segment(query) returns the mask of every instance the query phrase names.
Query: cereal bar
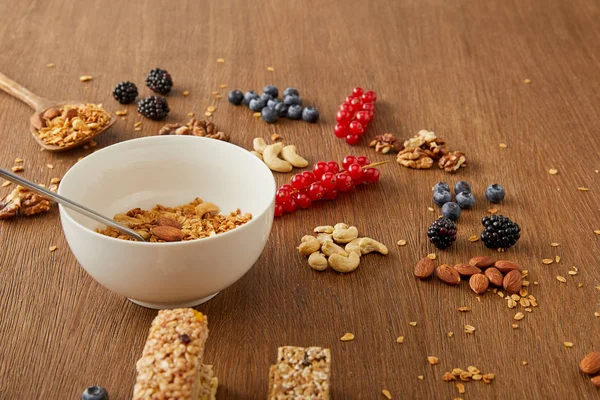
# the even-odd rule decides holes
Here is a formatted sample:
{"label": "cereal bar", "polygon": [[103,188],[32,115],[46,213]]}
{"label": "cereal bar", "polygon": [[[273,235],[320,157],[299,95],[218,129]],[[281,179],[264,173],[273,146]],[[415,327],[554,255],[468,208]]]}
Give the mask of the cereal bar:
{"label": "cereal bar", "polygon": [[317,347],[302,348],[302,347],[285,346],[279,348],[277,364],[271,366],[269,377],[269,389],[268,400],[329,400],[330,350]]}
{"label": "cereal bar", "polygon": [[195,310],[187,308],[185,309],[161,310],[152,323],[146,343],[141,357],[136,364],[137,372],[137,377],[132,400],[165,400],[169,399],[188,400],[212,400],[216,391],[217,381],[213,376],[212,367],[202,364],[205,343],[208,336],[207,317]]}

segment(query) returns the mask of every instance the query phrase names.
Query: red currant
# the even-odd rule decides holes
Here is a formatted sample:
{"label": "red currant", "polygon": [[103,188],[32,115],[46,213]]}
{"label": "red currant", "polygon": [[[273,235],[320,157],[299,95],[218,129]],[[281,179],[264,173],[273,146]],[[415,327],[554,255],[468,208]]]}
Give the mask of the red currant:
{"label": "red currant", "polygon": [[361,165],[357,163],[354,163],[350,165],[346,169],[353,181],[360,181],[363,175],[363,170]]}
{"label": "red currant", "polygon": [[369,111],[367,111],[361,110],[363,111],[358,111],[355,116],[356,120],[364,124],[368,123],[369,119],[370,121],[369,115]]}
{"label": "red currant", "polygon": [[331,161],[327,163],[328,167],[328,171],[334,173],[340,172],[339,171],[339,165],[338,163],[334,161]]}
{"label": "red currant", "polygon": [[342,160],[342,167],[346,170],[348,170],[349,165],[356,163],[356,157],[351,155],[347,156]]}
{"label": "red currant", "polygon": [[311,184],[316,181],[316,177],[314,173],[309,171],[306,171],[302,172],[302,174],[307,180],[308,182],[306,186],[310,185]]}
{"label": "red currant", "polygon": [[369,117],[369,121],[371,121],[374,117],[374,111],[368,111]]}
{"label": "red currant", "polygon": [[344,192],[349,190],[353,188],[354,185],[351,176],[346,172],[341,172],[336,175],[337,180],[336,189],[341,192]]}
{"label": "red currant", "polygon": [[316,178],[320,179],[323,174],[328,171],[328,167],[326,162],[321,161],[316,163],[315,163],[313,167],[313,172]]}
{"label": "red currant", "polygon": [[364,129],[361,123],[362,122],[356,121],[358,120],[354,120],[350,123],[349,127],[350,133],[356,135],[361,135],[364,133]]}
{"label": "red currant", "polygon": [[343,121],[350,121],[352,118],[353,114],[349,111],[343,110],[339,110],[336,114],[336,119],[338,122]]}
{"label": "red currant", "polygon": [[312,202],[308,195],[302,193],[297,196],[297,201],[296,199],[297,206],[303,209],[309,208],[312,203]]}
{"label": "red currant", "polygon": [[338,110],[340,110],[352,112],[353,107],[349,104],[351,103],[343,103],[343,104],[339,106]]}
{"label": "red currant", "polygon": [[337,197],[339,193],[338,191],[334,189],[329,189],[331,190],[327,190],[324,197],[327,200],[333,200]]}
{"label": "red currant", "polygon": [[364,181],[368,183],[374,183],[378,181],[380,177],[380,172],[378,169],[374,168],[365,168],[363,172]]}
{"label": "red currant", "polygon": [[360,136],[352,134],[350,134],[346,136],[345,141],[350,145],[356,145],[360,139]]}
{"label": "red currant", "polygon": [[355,87],[353,90],[353,95],[356,96],[361,96],[363,93],[363,89],[360,87]]}
{"label": "red currant", "polygon": [[322,199],[325,193],[325,190],[321,184],[317,182],[316,182],[312,184],[311,185],[308,191],[308,195],[310,199],[314,201]]}
{"label": "red currant", "polygon": [[359,156],[358,158],[357,156],[356,162],[362,166],[368,165],[372,163],[371,162],[366,156]]}
{"label": "red currant", "polygon": [[341,123],[336,124],[334,131],[335,136],[339,138],[343,138],[349,134],[349,130],[347,122],[345,124]]}
{"label": "red currant", "polygon": [[364,101],[365,102],[371,103],[375,103],[377,99],[376,93],[373,91],[367,91],[362,94],[362,98]]}
{"label": "red currant", "polygon": [[371,103],[363,103],[362,108],[362,110],[371,111],[375,111],[375,104]]}
{"label": "red currant", "polygon": [[284,211],[283,206],[280,204],[276,204],[275,207],[274,211],[274,215],[275,217],[279,217],[279,216],[283,215]]}
{"label": "red currant", "polygon": [[362,100],[358,97],[355,98],[351,100],[350,105],[352,108],[353,113],[354,113],[362,109],[362,104],[363,104]]}
{"label": "red currant", "polygon": [[354,98],[354,96],[352,95],[348,96],[347,96],[345,100],[345,104],[346,103],[350,104]]}
{"label": "red currant", "polygon": [[280,203],[279,204],[287,202],[291,197],[291,193],[289,189],[281,188],[277,191],[276,196],[276,203]]}
{"label": "red currant", "polygon": [[321,184],[323,188],[327,191],[336,187],[337,181],[336,176],[334,173],[330,172],[325,172],[321,177]]}
{"label": "red currant", "polygon": [[291,184],[294,189],[301,189],[305,188],[309,184],[306,178],[306,177],[301,174],[297,174],[292,177]]}
{"label": "red currant", "polygon": [[280,189],[285,189],[291,192],[295,190],[294,189],[290,184],[285,184],[281,186]]}
{"label": "red currant", "polygon": [[292,198],[287,202],[282,204],[284,211],[290,213],[295,211],[297,207],[296,201]]}

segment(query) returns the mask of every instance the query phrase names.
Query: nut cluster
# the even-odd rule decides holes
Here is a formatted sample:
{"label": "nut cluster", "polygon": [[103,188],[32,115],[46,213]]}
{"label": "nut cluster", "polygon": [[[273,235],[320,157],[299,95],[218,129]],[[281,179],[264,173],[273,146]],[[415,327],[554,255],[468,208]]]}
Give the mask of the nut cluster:
{"label": "nut cluster", "polygon": [[[361,256],[370,253],[374,251],[384,255],[388,255],[388,250],[386,246],[379,242],[369,237],[359,237],[358,230],[355,226],[350,226],[344,223],[339,223],[334,226],[318,226],[313,230],[318,236],[306,235],[301,239],[301,243],[298,248],[301,255],[308,256],[308,262],[311,267],[318,271],[323,271],[330,267],[338,272],[345,273],[351,272],[358,268]],[[346,246],[341,248],[341,244]]]}
{"label": "nut cluster", "polygon": [[229,142],[230,138],[229,135],[217,130],[216,126],[213,122],[205,120],[197,120],[193,117],[189,122],[184,125],[179,123],[166,124],[158,132],[159,135],[188,135],[211,138]]}
{"label": "nut cluster", "polygon": [[436,161],[440,169],[444,169],[447,172],[453,172],[462,167],[466,167],[466,158],[464,153],[459,151],[450,151],[447,146],[444,140],[436,136],[434,132],[425,130],[421,130],[417,135],[409,139],[404,142],[404,149],[398,153],[397,160],[398,163],[408,168],[419,169],[430,169]]}
{"label": "nut cluster", "polygon": [[250,152],[262,160],[272,171],[281,172],[290,172],[294,167],[299,168],[304,168],[308,166],[308,161],[298,154],[296,146],[292,145],[286,145],[281,142],[277,142],[270,145],[267,145],[264,139],[258,137],[253,140],[253,146],[254,150]]}
{"label": "nut cluster", "polygon": [[0,219],[10,219],[19,215],[30,216],[49,211],[52,203],[48,199],[18,185],[13,191],[1,199],[0,200]]}
{"label": "nut cluster", "polygon": [[384,134],[375,136],[373,140],[370,142],[369,147],[374,148],[376,152],[385,154],[389,152],[398,152],[404,150],[404,145],[399,141],[390,133],[386,133]]}

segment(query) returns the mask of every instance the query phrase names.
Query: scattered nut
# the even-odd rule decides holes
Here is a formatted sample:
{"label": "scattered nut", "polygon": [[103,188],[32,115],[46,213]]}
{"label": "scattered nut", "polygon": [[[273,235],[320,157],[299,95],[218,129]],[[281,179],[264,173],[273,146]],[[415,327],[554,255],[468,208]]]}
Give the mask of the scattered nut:
{"label": "scattered nut", "polygon": [[503,283],[504,277],[500,271],[497,268],[493,267],[489,267],[491,268],[486,269],[484,273],[486,277],[488,277],[489,280],[491,284],[498,287],[502,287]]}
{"label": "scattered nut", "polygon": [[486,256],[477,256],[479,257],[474,257],[469,260],[469,265],[471,265],[480,268],[487,268],[493,266],[495,262],[495,260],[490,257]]}
{"label": "scattered nut", "polygon": [[453,268],[462,276],[471,276],[475,274],[479,274],[481,273],[481,269],[475,266],[467,264],[455,264]]}
{"label": "scattered nut", "polygon": [[303,168],[308,166],[308,161],[299,155],[298,155],[296,147],[292,145],[289,145],[282,148],[281,153],[282,158],[293,166],[299,168]]}
{"label": "scattered nut", "polygon": [[522,276],[520,271],[516,270],[510,270],[505,276],[503,280],[503,286],[506,291],[510,294],[518,293],[522,286]]}
{"label": "scattered nut", "polygon": [[308,263],[311,267],[312,268],[318,271],[322,271],[326,270],[328,266],[328,262],[326,258],[322,252],[316,251],[310,255],[308,259]]}
{"label": "scattered nut", "polygon": [[455,269],[450,266],[446,264],[442,264],[436,269],[436,273],[439,279],[443,282],[450,285],[455,286],[460,283],[460,275]]}
{"label": "scattered nut", "polygon": [[470,288],[476,293],[478,294],[482,294],[488,289],[489,285],[489,280],[487,276],[483,274],[479,273],[472,275],[469,281]]}
{"label": "scattered nut", "polygon": [[263,159],[266,165],[272,170],[278,172],[290,172],[293,168],[292,164],[278,157],[284,146],[282,142],[278,142],[267,146],[263,152]]}
{"label": "scattered nut", "polygon": [[502,273],[506,274],[514,270],[521,271],[522,269],[520,265],[506,260],[499,260],[495,262],[494,267],[498,269]]}
{"label": "scattered nut", "polygon": [[344,250],[343,248],[336,244],[331,240],[324,240],[321,246],[321,250],[326,256],[330,257],[335,254],[341,255],[342,256],[347,257],[349,253]]}
{"label": "scattered nut", "polygon": [[346,273],[354,271],[358,266],[360,262],[360,256],[356,252],[352,252],[347,256],[343,256],[339,254],[333,254],[330,256],[328,261],[330,266],[336,271],[342,273]]}
{"label": "scattered nut", "polygon": [[317,226],[314,230],[315,233],[321,233],[332,234],[334,231],[334,227],[332,226]]}
{"label": "scattered nut", "polygon": [[414,273],[417,278],[422,279],[426,279],[433,275],[435,270],[435,266],[432,259],[425,257],[418,262],[415,268]]}
{"label": "scattered nut", "polygon": [[342,244],[348,243],[358,238],[358,229],[354,226],[349,226],[343,223],[339,223],[334,226],[333,239],[338,243],[344,243]]}
{"label": "scattered nut", "polygon": [[319,251],[321,249],[321,245],[317,239],[313,236],[309,235],[304,235],[301,240],[301,244],[297,248],[301,255],[308,256],[314,253]]}

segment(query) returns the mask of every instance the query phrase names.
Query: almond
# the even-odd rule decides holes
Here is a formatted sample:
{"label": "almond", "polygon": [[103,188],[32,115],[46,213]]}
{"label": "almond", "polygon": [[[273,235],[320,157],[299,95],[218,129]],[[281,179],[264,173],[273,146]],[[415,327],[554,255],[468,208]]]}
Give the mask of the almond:
{"label": "almond", "polygon": [[589,375],[593,375],[600,372],[600,352],[596,351],[588,354],[581,360],[580,365],[580,370],[584,373]]}
{"label": "almond", "polygon": [[502,287],[503,283],[504,276],[503,275],[497,268],[493,267],[486,269],[484,273],[487,278],[488,278],[491,284],[498,287]]}
{"label": "almond", "polygon": [[455,269],[450,266],[446,264],[442,264],[437,268],[436,272],[439,279],[445,283],[454,286],[460,284],[460,275]]}
{"label": "almond", "polygon": [[513,270],[516,270],[521,271],[522,269],[520,265],[506,260],[499,260],[495,262],[494,267],[496,268],[501,272],[505,274]]}
{"label": "almond", "polygon": [[475,266],[479,268],[487,268],[493,266],[495,262],[491,257],[485,256],[479,256],[477,257],[473,257],[469,262],[470,265]]}
{"label": "almond", "polygon": [[37,114],[32,115],[30,119],[30,122],[32,126],[36,128],[36,130],[39,130],[46,126],[46,121],[42,118],[41,114],[35,113]]}
{"label": "almond", "polygon": [[169,242],[181,241],[183,238],[183,233],[178,229],[171,226],[159,226],[152,228],[152,233],[159,239]]}
{"label": "almond", "polygon": [[522,276],[520,270],[510,270],[505,276],[503,280],[503,286],[508,294],[514,294],[519,292],[522,287]]}
{"label": "almond", "polygon": [[483,293],[488,289],[489,285],[489,280],[486,275],[479,273],[472,275],[470,279],[469,280],[469,285],[472,290],[477,294],[481,294]]}
{"label": "almond", "polygon": [[426,279],[430,277],[434,273],[435,267],[433,260],[427,257],[425,257],[418,261],[414,271],[415,276],[421,279]]}
{"label": "almond", "polygon": [[72,119],[78,116],[78,110],[73,108],[66,111],[65,110],[64,117],[66,119]]}
{"label": "almond", "polygon": [[61,114],[60,110],[56,108],[49,108],[43,113],[43,117],[47,119],[51,120],[55,118]]}
{"label": "almond", "polygon": [[167,217],[160,217],[157,222],[159,226],[169,226],[177,229],[181,229],[182,227],[180,223],[174,219]]}
{"label": "almond", "polygon": [[597,376],[592,378],[591,379],[592,385],[593,383],[596,387],[600,388],[600,375]]}
{"label": "almond", "polygon": [[462,276],[471,276],[475,274],[481,273],[481,269],[475,266],[467,264],[456,264],[453,268]]}

